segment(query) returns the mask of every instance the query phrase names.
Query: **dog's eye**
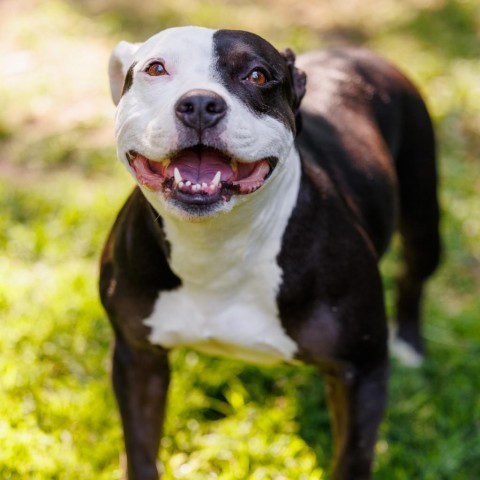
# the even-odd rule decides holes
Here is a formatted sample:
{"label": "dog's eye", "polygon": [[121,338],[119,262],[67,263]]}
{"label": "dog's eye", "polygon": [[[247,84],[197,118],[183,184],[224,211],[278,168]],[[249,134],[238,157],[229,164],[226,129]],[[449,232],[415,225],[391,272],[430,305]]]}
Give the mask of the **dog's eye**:
{"label": "dog's eye", "polygon": [[260,70],[256,69],[251,72],[250,73],[246,78],[247,81],[256,85],[263,85],[267,83],[267,79],[266,75]]}
{"label": "dog's eye", "polygon": [[164,65],[160,62],[156,61],[157,62],[152,62],[145,70],[148,75],[153,76],[157,76],[168,75],[168,73]]}

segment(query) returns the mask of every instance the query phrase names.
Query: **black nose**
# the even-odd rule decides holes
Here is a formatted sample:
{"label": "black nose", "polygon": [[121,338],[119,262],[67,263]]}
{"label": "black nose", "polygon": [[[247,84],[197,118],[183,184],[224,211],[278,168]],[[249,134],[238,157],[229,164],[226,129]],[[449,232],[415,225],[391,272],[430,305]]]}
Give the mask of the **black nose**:
{"label": "black nose", "polygon": [[227,108],[225,100],[219,95],[214,92],[206,90],[191,90],[182,96],[175,105],[175,111],[177,116],[185,125],[194,129],[199,132],[203,130],[215,126],[225,116]]}

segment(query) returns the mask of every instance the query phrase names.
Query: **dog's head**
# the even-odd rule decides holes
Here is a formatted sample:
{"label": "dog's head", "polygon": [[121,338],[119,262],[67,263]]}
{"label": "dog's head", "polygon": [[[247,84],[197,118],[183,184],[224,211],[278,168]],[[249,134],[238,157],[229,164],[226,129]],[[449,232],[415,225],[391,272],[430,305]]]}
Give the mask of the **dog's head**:
{"label": "dog's head", "polygon": [[112,54],[109,67],[112,98],[117,105],[116,128],[118,155],[134,176],[149,200],[157,210],[189,219],[200,219],[225,211],[253,196],[256,191],[273,184],[279,169],[288,169],[288,160],[296,131],[295,117],[305,90],[305,74],[294,67],[295,57],[290,50],[281,53],[259,36],[242,31],[212,30],[195,27],[165,29],[142,44],[118,43]]}

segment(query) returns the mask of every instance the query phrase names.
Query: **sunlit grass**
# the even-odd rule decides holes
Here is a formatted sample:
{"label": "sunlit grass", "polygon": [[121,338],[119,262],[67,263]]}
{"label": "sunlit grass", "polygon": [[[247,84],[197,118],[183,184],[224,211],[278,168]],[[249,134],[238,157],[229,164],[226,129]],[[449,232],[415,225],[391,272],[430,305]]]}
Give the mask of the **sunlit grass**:
{"label": "sunlit grass", "polygon": [[[119,39],[140,40],[168,25],[189,24],[248,29],[264,35],[281,48],[292,46],[298,51],[334,44],[357,43],[374,48],[407,70],[427,97],[439,135],[445,256],[442,268],[429,287],[425,311],[425,335],[430,355],[425,367],[415,372],[393,365],[389,411],[377,447],[376,478],[387,480],[472,480],[480,477],[480,378],[477,371],[480,354],[480,282],[480,164],[480,61],[476,51],[480,26],[480,6],[475,0],[382,0],[307,3],[285,0],[206,2],[179,0],[166,6],[154,1],[81,2],[52,0],[25,3],[6,0],[0,4],[0,215],[0,479],[120,479],[122,436],[109,378],[110,328],[98,301],[96,290],[97,260],[106,234],[132,183],[115,158],[112,121],[114,110],[109,97],[106,67],[110,50]],[[326,479],[331,451],[331,435],[320,376],[309,367],[261,369],[241,363],[208,358],[189,351],[173,354],[174,372],[161,458],[167,478],[240,480]],[[389,314],[394,303],[393,280],[397,269],[395,249],[383,263]]]}

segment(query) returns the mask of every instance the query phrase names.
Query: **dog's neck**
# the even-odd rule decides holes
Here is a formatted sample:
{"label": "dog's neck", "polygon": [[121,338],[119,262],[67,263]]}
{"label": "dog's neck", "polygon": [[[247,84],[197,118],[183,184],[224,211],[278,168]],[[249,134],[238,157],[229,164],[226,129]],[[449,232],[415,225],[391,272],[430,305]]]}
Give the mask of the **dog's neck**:
{"label": "dog's neck", "polygon": [[265,186],[237,205],[229,213],[223,213],[200,222],[189,222],[167,214],[163,216],[166,236],[171,246],[171,256],[169,262],[172,269],[181,279],[184,285],[199,286],[205,289],[226,289],[231,290],[232,284],[241,285],[243,279],[262,272],[263,268],[277,268],[276,259],[281,247],[281,240],[297,198],[300,181],[300,163],[298,152],[292,147],[287,161],[279,165],[275,177]]}

